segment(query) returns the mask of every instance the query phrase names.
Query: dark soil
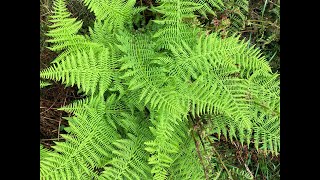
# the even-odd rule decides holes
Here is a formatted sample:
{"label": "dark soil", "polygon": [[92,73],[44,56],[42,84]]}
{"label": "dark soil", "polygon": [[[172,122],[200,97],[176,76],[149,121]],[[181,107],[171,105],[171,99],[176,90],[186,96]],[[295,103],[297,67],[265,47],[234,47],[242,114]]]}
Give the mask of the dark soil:
{"label": "dark soil", "polygon": [[[62,128],[68,126],[68,122],[61,117],[67,117],[70,115],[62,111],[56,110],[59,108],[70,103],[71,102],[76,99],[83,98],[79,95],[77,95],[77,88],[71,87],[66,88],[59,83],[53,83],[53,85],[44,88],[40,90],[40,143],[44,145],[45,147],[50,148],[54,143],[53,141],[62,141],[60,134],[65,132]],[[57,54],[45,48],[40,54],[40,69],[43,69],[49,66],[50,62],[57,56]]]}
{"label": "dark soil", "polygon": [[[232,143],[229,139],[228,141],[224,136],[220,136],[220,141],[216,141],[215,144],[219,152],[223,153],[227,151],[233,151],[232,155],[233,154],[239,162],[241,164],[247,161],[249,157],[251,158],[253,162],[258,163],[258,161],[259,157],[263,156],[267,156],[273,161],[279,163],[280,161],[280,154],[277,156],[272,156],[271,154],[267,155],[266,155],[262,152],[263,151],[259,152],[254,148],[252,143],[251,143],[249,148],[247,145],[243,145],[243,147],[240,142],[236,140],[235,139]],[[218,138],[218,137],[215,133],[215,137]]]}
{"label": "dark soil", "polygon": [[40,52],[40,70],[44,69],[50,66],[50,62],[56,57],[57,57],[58,54],[44,47],[42,48],[45,48],[41,51]]}

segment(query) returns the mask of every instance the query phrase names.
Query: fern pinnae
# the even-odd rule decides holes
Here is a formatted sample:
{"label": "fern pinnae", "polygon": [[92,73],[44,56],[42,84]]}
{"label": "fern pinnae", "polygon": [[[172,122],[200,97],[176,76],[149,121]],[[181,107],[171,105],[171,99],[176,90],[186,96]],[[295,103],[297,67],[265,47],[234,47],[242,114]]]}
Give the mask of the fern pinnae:
{"label": "fern pinnae", "polygon": [[72,86],[76,84],[80,88],[84,90],[84,92],[93,94],[98,91],[101,96],[107,89],[111,83],[113,74],[112,60],[109,64],[105,61],[108,60],[109,55],[108,48],[96,55],[95,54],[94,50],[91,49],[90,52],[82,52],[78,51],[76,55],[71,55],[61,62],[41,71],[40,73],[40,77],[57,81],[61,80],[64,84]]}
{"label": "fern pinnae", "polygon": [[52,83],[47,81],[40,80],[40,89],[41,89],[50,85],[52,85]]}
{"label": "fern pinnae", "polygon": [[182,141],[180,144],[179,151],[180,152],[176,154],[174,161],[169,170],[169,174],[168,179],[191,179],[195,180],[200,179],[204,179],[204,175],[201,163],[196,152],[196,148],[192,138],[191,138],[189,129],[188,128],[188,123],[184,123],[186,122],[182,123],[180,128],[183,132],[184,136],[180,136]]}
{"label": "fern pinnae", "polygon": [[161,48],[168,49],[170,43],[175,42],[179,42],[182,40],[189,42],[194,41],[194,36],[196,36],[197,31],[186,24],[182,23],[183,19],[187,18],[187,19],[196,17],[193,12],[202,7],[200,4],[184,0],[171,1],[169,0],[160,0],[160,5],[151,9],[157,12],[163,14],[164,18],[161,20],[154,20],[154,22],[161,25],[157,32],[153,36],[157,43],[157,48]]}
{"label": "fern pinnae", "polygon": [[97,20],[105,20],[109,22],[111,26],[115,29],[125,29],[125,26],[127,23],[132,21],[132,16],[135,14],[140,12],[146,9],[142,7],[138,8],[134,7],[134,6],[136,2],[135,0],[109,0],[105,1],[97,0],[84,0],[84,5],[86,5],[90,11],[91,10],[95,15]]}
{"label": "fern pinnae", "polygon": [[151,173],[155,175],[153,175],[153,179],[166,179],[168,173],[168,169],[174,161],[174,156],[179,152],[179,146],[177,142],[179,142],[180,137],[173,132],[179,127],[177,122],[176,122],[175,118],[165,113],[165,111],[159,111],[156,113],[151,111],[151,121],[153,125],[150,129],[155,139],[144,143],[148,146],[144,149],[149,152],[151,156],[148,163],[152,165]]}
{"label": "fern pinnae", "polygon": [[[80,104],[86,107],[83,111],[73,107],[75,116],[69,119],[69,127],[65,129],[72,135],[61,135],[67,142],[56,142],[56,146],[53,146],[55,152],[50,153],[48,157],[44,159],[45,163],[40,168],[47,173],[43,174],[42,178],[47,179],[60,179],[57,177],[69,177],[71,179],[85,179],[86,176],[95,176],[92,170],[94,167],[98,167],[102,165],[102,159],[111,157],[109,157],[111,143],[118,138],[119,138],[114,128],[111,127],[104,118],[103,111],[97,111],[96,106],[104,106],[100,99],[100,102],[94,102],[82,101]],[[81,103],[88,102],[88,105]],[[79,176],[86,175],[82,178]]]}
{"label": "fern pinnae", "polygon": [[53,23],[53,24],[49,26],[50,30],[46,35],[50,38],[46,41],[51,43],[51,46],[47,48],[53,51],[59,51],[57,52],[63,51],[58,56],[52,63],[57,63],[64,59],[69,55],[74,53],[79,50],[86,50],[92,48],[99,48],[102,46],[89,40],[85,36],[77,34],[79,30],[82,26],[82,21],[76,21],[76,18],[70,18],[71,14],[67,11],[65,0],[54,1],[54,10],[53,15],[49,17],[50,19],[49,21]]}
{"label": "fern pinnae", "polygon": [[[122,177],[127,177],[125,178],[132,179],[151,178],[151,174],[149,174],[150,170],[147,160],[147,153],[144,149],[145,145],[142,143],[147,140],[148,140],[150,136],[141,136],[141,132],[148,132],[147,124],[138,119],[134,117],[129,119],[123,119],[123,121],[121,122],[133,120],[129,123],[135,126],[133,127],[126,126],[127,131],[128,129],[127,139],[122,139],[117,141],[113,143],[115,147],[114,151],[113,149],[114,158],[106,164],[110,167],[106,167],[104,172],[102,173],[101,177],[104,177],[106,179],[122,179]],[[135,134],[129,133],[130,131]]]}

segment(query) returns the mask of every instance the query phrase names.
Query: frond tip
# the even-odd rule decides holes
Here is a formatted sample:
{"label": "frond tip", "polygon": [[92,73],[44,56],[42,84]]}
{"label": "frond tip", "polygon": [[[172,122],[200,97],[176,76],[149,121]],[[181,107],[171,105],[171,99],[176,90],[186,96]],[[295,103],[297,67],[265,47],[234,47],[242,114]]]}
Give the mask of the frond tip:
{"label": "frond tip", "polygon": [[40,89],[41,89],[50,85],[52,85],[52,83],[46,81],[40,80]]}
{"label": "frond tip", "polygon": [[74,55],[72,54],[63,61],[41,71],[40,73],[40,77],[46,79],[50,79],[56,81],[60,81],[68,86],[77,85],[79,89],[83,90],[86,94],[92,94],[98,92],[101,96],[105,92],[111,83],[113,75],[114,62],[109,58],[109,54],[108,49],[104,49],[104,51],[96,53],[92,48],[90,51],[91,52],[79,51]]}

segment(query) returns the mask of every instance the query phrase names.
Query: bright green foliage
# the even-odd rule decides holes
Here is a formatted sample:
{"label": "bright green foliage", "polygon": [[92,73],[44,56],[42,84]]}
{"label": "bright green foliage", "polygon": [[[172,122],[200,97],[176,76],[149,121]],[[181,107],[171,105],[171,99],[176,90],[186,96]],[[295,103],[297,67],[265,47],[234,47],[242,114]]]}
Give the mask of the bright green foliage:
{"label": "bright green foliage", "polygon": [[41,167],[41,179],[87,179],[96,175],[93,170],[96,167],[100,168],[105,166],[105,161],[112,158],[111,153],[111,149],[112,143],[121,137],[117,133],[113,120],[105,116],[105,109],[109,104],[104,102],[99,98],[89,98],[72,105],[70,105],[61,109],[67,112],[71,112],[75,115],[70,118],[66,118],[69,122],[69,126],[64,129],[69,133],[61,135],[67,142],[57,142],[53,147],[55,151],[49,152],[43,155]]}
{"label": "bright green foliage", "polygon": [[40,89],[45,87],[51,85],[51,83],[46,81],[40,80]]}
{"label": "bright green foliage", "polygon": [[112,154],[113,158],[107,162],[103,172],[99,178],[100,179],[122,179],[122,177],[129,179],[151,179],[150,167],[148,163],[148,153],[144,149],[145,147],[144,142],[148,140],[152,137],[147,127],[151,124],[140,116],[144,114],[137,114],[137,116],[133,116],[128,113],[122,113],[122,118],[119,118],[119,126],[121,125],[124,129],[127,134],[125,138],[117,140],[113,143],[114,147]]}
{"label": "bright green foliage", "polygon": [[134,7],[136,1],[114,0],[85,0],[84,4],[95,13],[97,20],[87,36],[76,34],[82,24],[69,17],[64,0],[57,0],[55,4],[55,15],[51,16],[53,24],[50,31],[53,50],[64,50],[52,66],[39,72],[41,78],[59,81],[67,86],[76,86],[87,95],[86,99],[77,101],[60,109],[74,114],[68,118],[70,127],[64,129],[69,133],[62,135],[66,142],[55,142],[54,151],[41,151],[41,179],[180,179],[206,179],[208,171],[203,169],[202,164],[207,168],[210,162],[199,158],[199,153],[205,152],[194,134],[192,118],[213,124],[214,132],[249,144],[253,139],[257,148],[276,153],[280,152],[279,81],[276,74],[272,74],[271,70],[260,51],[234,36],[222,39],[216,34],[206,34],[202,28],[186,23],[195,17],[195,12],[210,13],[209,7],[221,5],[217,1],[160,0],[158,5],[150,9],[160,15],[148,24],[144,30],[138,31],[133,28],[132,16],[144,9]]}
{"label": "bright green foliage", "polygon": [[[179,151],[174,158],[174,162],[172,164],[170,169],[169,170],[169,174],[168,179],[188,179],[195,180],[204,179],[205,177],[203,168],[199,160],[199,158],[197,154],[196,149],[195,143],[191,136],[191,133],[187,134],[188,130],[188,126],[183,127],[179,127],[184,131],[185,134],[182,140]],[[183,124],[181,125],[185,125],[187,124]]]}
{"label": "bright green foliage", "polygon": [[49,49],[53,51],[62,52],[53,62],[58,62],[63,59],[76,52],[79,50],[86,50],[90,48],[98,49],[101,45],[88,40],[86,37],[77,34],[82,25],[82,22],[70,17],[71,15],[67,10],[66,5],[64,0],[58,0],[54,2],[54,8],[53,15],[49,17],[49,21],[54,24],[48,27],[51,29],[46,35],[52,39],[46,41],[52,44]]}
{"label": "bright green foliage", "polygon": [[132,21],[132,16],[137,13],[138,13],[146,8],[140,7],[138,8],[134,7],[134,6],[136,2],[135,0],[117,0],[119,1],[111,0],[84,0],[84,4],[95,14],[96,18],[98,21],[105,20],[109,22],[114,28],[118,28],[122,29],[126,26],[123,26],[129,24],[127,23]]}
{"label": "bright green foliage", "polygon": [[52,66],[42,71],[40,77],[54,80],[59,81],[61,80],[64,84],[72,86],[76,84],[80,88],[87,94],[91,94],[98,92],[102,95],[107,89],[111,82],[114,73],[113,72],[115,62],[113,62],[109,55],[108,49],[105,49],[99,53],[95,53],[93,49],[89,49],[88,52],[78,50],[69,56],[66,57],[65,60],[59,63],[56,63]]}
{"label": "bright green foliage", "polygon": [[212,9],[214,8],[219,10],[223,10],[222,9],[224,6],[223,0],[193,0],[196,2],[202,5],[202,7],[198,10],[197,11],[202,15],[205,17],[207,17],[206,13],[207,13],[211,14],[216,15],[216,12]]}

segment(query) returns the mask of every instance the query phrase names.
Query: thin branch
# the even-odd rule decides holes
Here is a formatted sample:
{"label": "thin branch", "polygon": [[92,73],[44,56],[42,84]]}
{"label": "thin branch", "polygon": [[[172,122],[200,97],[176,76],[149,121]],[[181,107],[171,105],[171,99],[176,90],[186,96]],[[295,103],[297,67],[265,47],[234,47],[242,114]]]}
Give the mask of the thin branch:
{"label": "thin branch", "polygon": [[51,141],[65,139],[61,137],[62,138],[57,139],[59,138],[46,139],[40,139],[40,141]]}
{"label": "thin branch", "polygon": [[233,180],[233,179],[229,171],[225,165],[220,155],[215,148],[213,143],[210,139],[210,138],[207,137],[209,136],[206,137],[208,141],[209,141],[211,146],[212,146],[212,148],[215,153],[216,155],[217,153],[218,158],[221,163],[223,167],[226,171],[230,179]]}
{"label": "thin branch", "polygon": [[204,164],[203,159],[200,152],[199,148],[199,144],[197,140],[195,138],[193,130],[192,129],[192,133],[191,134],[196,146],[196,150],[200,159],[200,161],[203,167],[206,179],[207,180],[209,180],[208,173],[207,175],[207,170]]}

